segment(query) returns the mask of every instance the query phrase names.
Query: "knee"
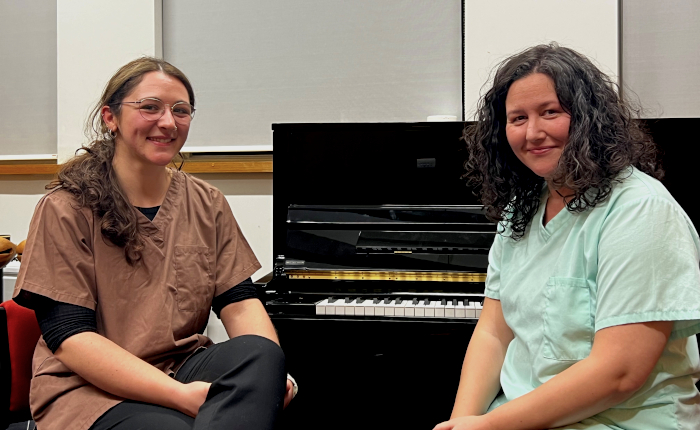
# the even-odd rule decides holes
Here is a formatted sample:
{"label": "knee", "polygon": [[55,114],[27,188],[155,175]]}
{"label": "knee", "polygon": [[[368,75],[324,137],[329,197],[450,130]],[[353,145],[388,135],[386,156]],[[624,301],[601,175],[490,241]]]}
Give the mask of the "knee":
{"label": "knee", "polygon": [[274,379],[286,379],[285,360],[285,356],[281,347],[274,342],[264,337],[253,335],[245,335],[233,338],[221,344],[222,349],[221,353],[230,358],[237,357],[240,364],[244,367],[250,367],[255,368],[257,373],[270,375]]}

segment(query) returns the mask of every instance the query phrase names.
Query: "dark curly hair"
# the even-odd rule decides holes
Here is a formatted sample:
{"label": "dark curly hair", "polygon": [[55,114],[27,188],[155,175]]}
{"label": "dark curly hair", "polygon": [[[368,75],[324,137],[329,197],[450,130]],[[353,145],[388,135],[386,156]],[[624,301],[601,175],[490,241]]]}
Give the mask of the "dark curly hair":
{"label": "dark curly hair", "polygon": [[142,57],[122,66],[108,82],[99,101],[95,104],[85,124],[85,133],[91,143],[79,149],[76,153],[83,152],[62,165],[56,178],[46,186],[46,190],[61,187],[71,193],[77,200],[79,207],[89,207],[95,215],[101,218],[101,232],[103,236],[117,246],[124,248],[124,254],[127,262],[132,266],[141,259],[143,244],[136,210],[130,203],[120,186],[112,164],[115,151],[115,141],[101,114],[102,106],[108,106],[117,117],[121,112],[121,103],[138,85],[147,73],[158,71],[178,79],[185,87],[188,93],[190,105],[195,106],[193,89],[187,77],[178,69],[164,60],[150,57]]}
{"label": "dark curly hair", "polygon": [[536,175],[519,160],[513,152],[506,137],[506,117],[505,102],[510,86],[517,80],[535,73],[542,73],[552,78],[561,107],[571,116],[569,136],[551,180],[555,188],[565,186],[575,193],[566,205],[570,212],[582,212],[605,200],[610,194],[613,184],[625,169],[632,166],[658,179],[663,179],[663,173],[655,144],[639,122],[633,119],[639,112],[620,97],[617,91],[618,86],[588,59],[574,50],[552,43],[532,47],[504,60],[496,69],[493,85],[479,101],[475,124],[465,127],[464,137],[469,154],[465,166],[469,183],[477,189],[488,218],[497,222],[508,221],[513,239],[520,239],[539,206],[544,179]]}

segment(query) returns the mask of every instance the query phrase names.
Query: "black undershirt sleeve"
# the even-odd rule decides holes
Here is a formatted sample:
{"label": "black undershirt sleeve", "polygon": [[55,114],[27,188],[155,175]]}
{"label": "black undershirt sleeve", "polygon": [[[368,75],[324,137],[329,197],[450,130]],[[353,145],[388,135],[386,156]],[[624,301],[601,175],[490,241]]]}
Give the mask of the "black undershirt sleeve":
{"label": "black undershirt sleeve", "polygon": [[46,298],[42,299],[42,305],[35,308],[35,312],[44,340],[51,351],[55,353],[64,340],[76,334],[83,332],[97,332],[96,319],[96,315],[95,311],[81,306],[59,302]]}
{"label": "black undershirt sleeve", "polygon": [[231,288],[213,299],[212,304],[212,309],[220,320],[220,314],[222,309],[229,304],[252,298],[258,298],[257,290],[250,277],[236,286]]}

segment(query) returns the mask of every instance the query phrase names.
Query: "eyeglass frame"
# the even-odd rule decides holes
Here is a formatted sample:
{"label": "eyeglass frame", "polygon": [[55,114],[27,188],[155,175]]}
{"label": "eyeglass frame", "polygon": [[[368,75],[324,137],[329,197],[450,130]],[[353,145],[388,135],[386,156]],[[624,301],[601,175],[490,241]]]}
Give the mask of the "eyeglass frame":
{"label": "eyeglass frame", "polygon": [[[138,104],[142,103],[146,100],[151,100],[159,102],[170,109],[174,120],[182,125],[189,124],[178,121],[179,118],[175,115],[173,110],[175,106],[184,104],[190,106],[192,110],[190,116],[190,122],[193,120],[196,108],[188,102],[182,101],[177,102],[171,105],[166,103],[159,99],[154,97],[147,97],[137,101],[126,102],[124,101],[118,104]],[[140,114],[144,120],[148,121],[155,122],[162,118],[165,114],[165,109],[163,109],[161,116],[155,119],[149,119],[144,117],[143,112],[141,112],[140,106],[136,106]]]}

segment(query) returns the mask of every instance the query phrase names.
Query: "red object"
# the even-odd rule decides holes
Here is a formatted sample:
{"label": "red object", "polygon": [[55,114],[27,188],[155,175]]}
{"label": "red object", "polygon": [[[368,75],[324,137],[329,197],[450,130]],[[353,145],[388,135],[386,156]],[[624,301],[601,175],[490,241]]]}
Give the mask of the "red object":
{"label": "red object", "polygon": [[0,304],[6,311],[11,373],[11,390],[9,411],[14,412],[29,409],[29,391],[32,374],[32,359],[34,350],[41,333],[34,311],[18,305],[12,299]]}

